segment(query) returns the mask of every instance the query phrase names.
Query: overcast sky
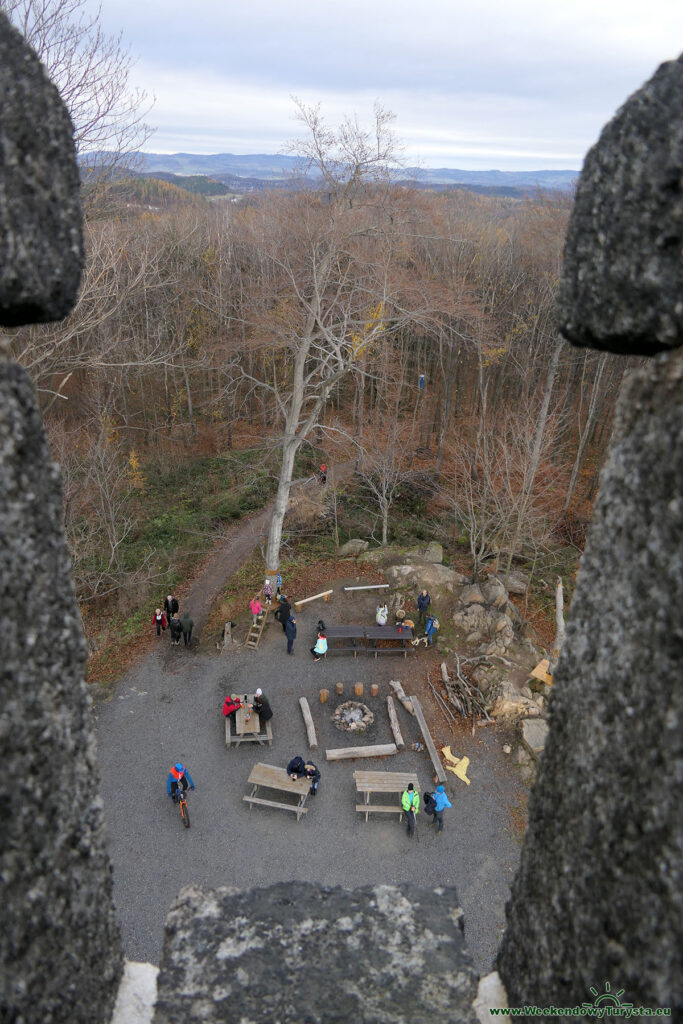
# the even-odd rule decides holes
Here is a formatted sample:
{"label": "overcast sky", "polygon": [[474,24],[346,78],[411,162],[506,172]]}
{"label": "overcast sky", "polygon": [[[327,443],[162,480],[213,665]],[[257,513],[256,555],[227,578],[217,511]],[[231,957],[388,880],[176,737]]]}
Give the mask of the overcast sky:
{"label": "overcast sky", "polygon": [[237,153],[279,153],[297,133],[292,94],[310,103],[319,102],[331,122],[349,112],[368,120],[375,100],[394,111],[406,162],[432,167],[520,169],[579,168],[584,155],[616,108],[665,60],[675,58],[683,47],[683,0],[424,0],[281,0],[102,0],[102,19],[107,32],[121,31],[136,60],[134,83],[157,98],[148,120],[157,129],[145,148],[154,152]]}

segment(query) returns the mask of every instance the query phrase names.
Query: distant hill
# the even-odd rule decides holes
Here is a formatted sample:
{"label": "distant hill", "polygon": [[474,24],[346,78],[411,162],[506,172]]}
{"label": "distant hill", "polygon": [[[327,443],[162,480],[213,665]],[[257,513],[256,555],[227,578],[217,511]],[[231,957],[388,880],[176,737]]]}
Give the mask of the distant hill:
{"label": "distant hill", "polygon": [[171,172],[157,171],[151,172],[145,171],[140,177],[144,179],[159,180],[166,182],[195,194],[207,196],[227,195],[232,191],[228,185],[211,177],[203,175],[195,175],[187,176],[175,174]]}
{"label": "distant hill", "polygon": [[[247,155],[221,154],[203,155],[183,153],[170,154],[139,153],[141,169],[146,173],[161,172],[186,176],[208,176],[230,185],[233,179],[251,179],[252,189],[272,187],[277,183],[282,187],[302,164],[299,158],[283,154],[259,154]],[[472,171],[453,168],[422,168],[413,167],[397,169],[397,176],[403,185],[413,181],[424,187],[435,185],[468,187],[477,186],[531,190],[538,189],[569,190],[578,177],[579,171],[575,169],[519,171],[479,170]],[[243,186],[234,191],[245,191]]]}

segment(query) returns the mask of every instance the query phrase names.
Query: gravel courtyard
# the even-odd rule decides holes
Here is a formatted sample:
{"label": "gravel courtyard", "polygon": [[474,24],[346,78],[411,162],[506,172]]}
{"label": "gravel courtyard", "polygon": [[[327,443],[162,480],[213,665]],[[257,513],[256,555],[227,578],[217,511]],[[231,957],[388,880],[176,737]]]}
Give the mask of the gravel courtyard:
{"label": "gravel courtyard", "polygon": [[[519,857],[519,840],[513,828],[513,813],[527,793],[501,746],[505,739],[497,726],[479,729],[474,738],[464,729],[457,740],[445,724],[435,728],[435,743],[450,742],[455,755],[470,757],[469,787],[453,775],[447,789],[454,809],[447,811],[445,832],[437,837],[421,810],[417,838],[410,841],[396,818],[372,817],[368,823],[357,812],[353,770],[417,771],[421,789],[433,789],[432,767],[427,752],[412,752],[409,744],[420,739],[418,723],[396,704],[407,751],[389,758],[325,762],[325,748],[391,741],[386,704],[390,679],[405,679],[406,665],[414,672],[419,658],[334,656],[315,664],[309,653],[319,613],[329,622],[351,620],[336,598],[328,605],[316,602],[297,615],[298,634],[294,656],[288,658],[281,625],[271,620],[257,652],[244,648],[222,655],[170,646],[167,636],[161,638],[153,652],[123,678],[110,697],[96,704],[99,758],[114,874],[115,897],[128,958],[159,962],[166,912],[182,885],[251,887],[298,879],[345,887],[407,881],[426,886],[455,885],[465,914],[466,938],[479,969],[487,970],[496,951],[504,921],[504,906]],[[257,761],[283,766],[297,753],[313,759],[323,773],[319,793],[308,800],[309,813],[298,824],[294,813],[244,804],[248,774]],[[272,747],[249,743],[226,749],[221,708],[226,692],[250,693],[260,685],[274,709]],[[363,739],[337,731],[329,719],[338,703],[353,697],[353,682],[365,683],[364,702],[376,713],[376,726]],[[190,795],[191,828],[185,831],[164,787],[170,765],[179,759],[187,765],[197,787]],[[298,697],[307,696],[318,730],[319,750],[309,753]],[[318,697],[320,687],[330,688],[330,702],[321,706]],[[370,682],[379,683],[379,698],[369,697]],[[343,698],[333,694],[337,681],[346,684]],[[433,708],[426,708],[430,720],[437,721]]]}

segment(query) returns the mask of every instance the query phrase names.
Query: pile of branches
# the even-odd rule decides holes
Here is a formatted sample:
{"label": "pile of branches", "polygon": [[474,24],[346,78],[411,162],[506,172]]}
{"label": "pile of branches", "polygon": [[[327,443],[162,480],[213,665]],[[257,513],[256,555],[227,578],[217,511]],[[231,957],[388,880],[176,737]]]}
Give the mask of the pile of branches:
{"label": "pile of branches", "polygon": [[441,662],[441,673],[448,700],[448,704],[441,694],[437,692],[428,676],[429,685],[440,707],[453,722],[455,718],[449,706],[453,707],[463,718],[471,719],[474,728],[475,718],[479,717],[488,722],[492,721],[486,707],[486,701],[479,687],[464,676],[461,670],[461,662],[459,656],[455,653],[456,663],[456,673],[454,679],[450,678],[445,662]]}

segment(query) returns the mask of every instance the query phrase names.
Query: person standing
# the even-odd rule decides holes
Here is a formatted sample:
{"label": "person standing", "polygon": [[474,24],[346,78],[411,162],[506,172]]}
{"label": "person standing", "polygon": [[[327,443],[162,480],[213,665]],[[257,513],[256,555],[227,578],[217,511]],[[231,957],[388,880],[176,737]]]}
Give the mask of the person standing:
{"label": "person standing", "polygon": [[182,631],[184,643],[185,646],[191,646],[192,632],[194,624],[193,620],[186,610],[180,618],[180,623]]}
{"label": "person standing", "polygon": [[423,589],[417,598],[418,618],[418,625],[424,623],[426,614],[431,601],[430,595],[426,589]]}
{"label": "person standing", "polygon": [[433,643],[434,637],[437,629],[439,629],[439,622],[434,615],[430,614],[426,615],[425,634],[430,645]]}
{"label": "person standing", "polygon": [[280,571],[278,571],[276,579],[276,588],[277,586],[276,595],[279,601],[282,591],[282,575]]}
{"label": "person standing", "polygon": [[265,601],[266,606],[270,607],[273,595],[273,586],[271,580],[268,578],[266,578],[263,587],[263,593]]}
{"label": "person standing", "polygon": [[167,623],[165,614],[158,608],[157,608],[152,618],[152,624],[156,624],[156,634],[158,638],[161,634],[161,629],[165,631]]}
{"label": "person standing", "polygon": [[164,600],[163,609],[166,616],[167,622],[169,622],[173,614],[173,597],[170,593]]}
{"label": "person standing", "polygon": [[285,595],[281,595],[279,608],[275,611],[275,616],[280,622],[284,633],[286,630],[286,625],[290,617],[291,611],[291,605]]}
{"label": "person standing", "polygon": [[290,616],[285,627],[285,632],[287,639],[287,653],[291,655],[293,652],[293,643],[297,635],[296,624],[296,619],[292,616]]}
{"label": "person standing", "polygon": [[414,834],[416,819],[416,814],[419,810],[420,800],[418,792],[414,790],[414,783],[409,783],[407,788],[402,795],[402,807],[406,817],[407,827],[407,833],[410,838]]}
{"label": "person standing", "polygon": [[432,812],[433,819],[429,826],[438,825],[437,830],[437,834],[442,833],[444,825],[443,813],[446,808],[451,808],[452,806],[447,796],[443,785],[439,785],[433,795],[434,807]]}
{"label": "person standing", "polygon": [[171,617],[170,623],[171,643],[175,645],[179,645],[182,632],[182,627],[180,621],[176,614]]}
{"label": "person standing", "polygon": [[253,626],[256,626],[258,618],[262,611],[262,607],[258,595],[250,601],[249,607],[253,617]]}
{"label": "person standing", "polygon": [[376,607],[376,621],[377,625],[381,626],[385,626],[387,624],[389,612],[388,610],[388,606],[385,602],[385,604]]}

